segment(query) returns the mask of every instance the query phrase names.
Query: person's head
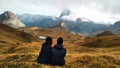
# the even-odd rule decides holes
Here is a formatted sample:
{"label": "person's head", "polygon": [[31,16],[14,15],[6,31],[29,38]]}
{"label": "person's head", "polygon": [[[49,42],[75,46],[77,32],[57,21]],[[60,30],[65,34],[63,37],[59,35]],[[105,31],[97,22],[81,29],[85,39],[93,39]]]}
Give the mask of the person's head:
{"label": "person's head", "polygon": [[46,39],[45,43],[49,45],[52,45],[52,38],[48,36]]}
{"label": "person's head", "polygon": [[63,38],[61,37],[60,36],[57,40],[57,44],[62,44],[63,42]]}

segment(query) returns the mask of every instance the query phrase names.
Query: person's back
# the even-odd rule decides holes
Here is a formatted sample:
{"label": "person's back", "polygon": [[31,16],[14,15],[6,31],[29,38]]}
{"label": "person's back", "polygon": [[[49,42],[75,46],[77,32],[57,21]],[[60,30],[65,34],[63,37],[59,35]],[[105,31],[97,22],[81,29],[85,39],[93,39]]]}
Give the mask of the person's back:
{"label": "person's back", "polygon": [[[63,66],[65,63],[65,59],[64,59],[66,54],[66,50],[67,49],[63,48],[62,42],[63,42],[62,38],[59,38],[56,45],[53,47],[52,52],[52,65],[56,65]],[[60,41],[60,42],[59,43],[59,41]]]}
{"label": "person's back", "polygon": [[[41,52],[39,54],[38,58],[37,58],[37,62],[42,64],[50,64],[51,63],[51,60],[52,58],[51,57],[52,56],[52,48],[51,45],[52,43],[51,42],[52,42],[52,39],[48,37],[47,39],[48,39],[48,40],[46,40],[45,44],[44,42],[41,49]],[[50,42],[49,44],[48,42]],[[50,39],[50,40],[49,40]],[[50,45],[49,45],[50,44]]]}

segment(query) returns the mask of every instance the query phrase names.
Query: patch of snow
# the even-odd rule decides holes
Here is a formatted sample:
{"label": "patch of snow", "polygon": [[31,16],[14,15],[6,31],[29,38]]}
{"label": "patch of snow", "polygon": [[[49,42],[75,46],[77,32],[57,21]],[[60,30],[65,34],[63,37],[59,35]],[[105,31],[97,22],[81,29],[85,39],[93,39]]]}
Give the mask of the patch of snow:
{"label": "patch of snow", "polygon": [[38,38],[42,40],[44,40],[48,37],[44,36],[39,36]]}

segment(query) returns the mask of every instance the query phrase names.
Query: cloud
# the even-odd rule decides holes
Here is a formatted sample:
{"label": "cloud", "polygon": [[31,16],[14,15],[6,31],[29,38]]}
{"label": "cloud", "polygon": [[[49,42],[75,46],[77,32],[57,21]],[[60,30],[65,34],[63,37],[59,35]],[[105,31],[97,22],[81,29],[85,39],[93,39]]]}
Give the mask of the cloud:
{"label": "cloud", "polygon": [[13,10],[17,10],[15,11],[19,10],[23,11],[21,10],[27,11],[28,9],[28,12],[31,8],[31,11],[35,11],[34,10],[38,11],[38,9],[42,11],[42,10],[53,9],[53,8],[58,10],[58,9],[62,11],[62,10],[67,8],[68,9],[75,8],[79,8],[83,7],[88,8],[97,9],[97,10],[111,13],[116,14],[120,14],[120,6],[119,8],[120,4],[119,5],[120,1],[120,0],[0,0],[0,6],[1,10],[8,10],[6,9]]}
{"label": "cloud", "polygon": [[43,14],[48,15],[55,15],[53,14],[59,11],[55,8],[52,8],[52,7],[48,5],[43,3],[42,1],[36,0],[0,0],[0,12],[3,13],[5,11],[11,11],[18,14],[30,13],[31,14],[41,14],[45,15]]}
{"label": "cloud", "polygon": [[[61,12],[65,9],[69,9],[76,12],[80,15],[90,15],[91,11],[93,11],[93,13],[96,13],[97,10],[97,14],[95,15],[99,15],[101,16],[100,19],[103,16],[105,16],[109,18],[113,17],[117,17],[118,20],[118,16],[120,19],[120,6],[119,8],[120,4],[119,5],[120,1],[120,0],[0,0],[0,13],[1,13],[7,10],[11,11],[18,14],[28,13],[33,14],[37,14],[50,15],[54,15],[59,16]],[[80,14],[83,12],[85,12],[84,14]],[[100,15],[103,14],[105,15]]]}
{"label": "cloud", "polygon": [[61,9],[72,8],[77,8],[84,7],[89,8],[96,9],[100,11],[107,12],[114,14],[120,14],[120,6],[119,8],[120,4],[119,5],[120,1],[120,0],[43,0],[42,3],[47,5]]}

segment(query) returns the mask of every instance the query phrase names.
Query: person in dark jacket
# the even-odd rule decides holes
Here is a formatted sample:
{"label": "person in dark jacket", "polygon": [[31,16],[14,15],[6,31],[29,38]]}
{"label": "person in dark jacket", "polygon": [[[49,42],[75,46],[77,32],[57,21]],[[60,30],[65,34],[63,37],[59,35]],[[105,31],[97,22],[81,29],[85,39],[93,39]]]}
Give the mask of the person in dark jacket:
{"label": "person in dark jacket", "polygon": [[41,48],[41,50],[37,59],[37,62],[43,64],[51,64],[51,62],[52,56],[51,58],[52,54],[52,46],[51,48],[52,42],[52,38],[51,37],[47,37],[45,43],[44,42]]}
{"label": "person in dark jacket", "polygon": [[57,43],[52,49],[52,65],[56,65],[61,66],[65,65],[65,59],[64,59],[66,55],[66,49],[64,48],[62,44],[63,42],[63,37],[62,39],[61,37],[57,39]]}

